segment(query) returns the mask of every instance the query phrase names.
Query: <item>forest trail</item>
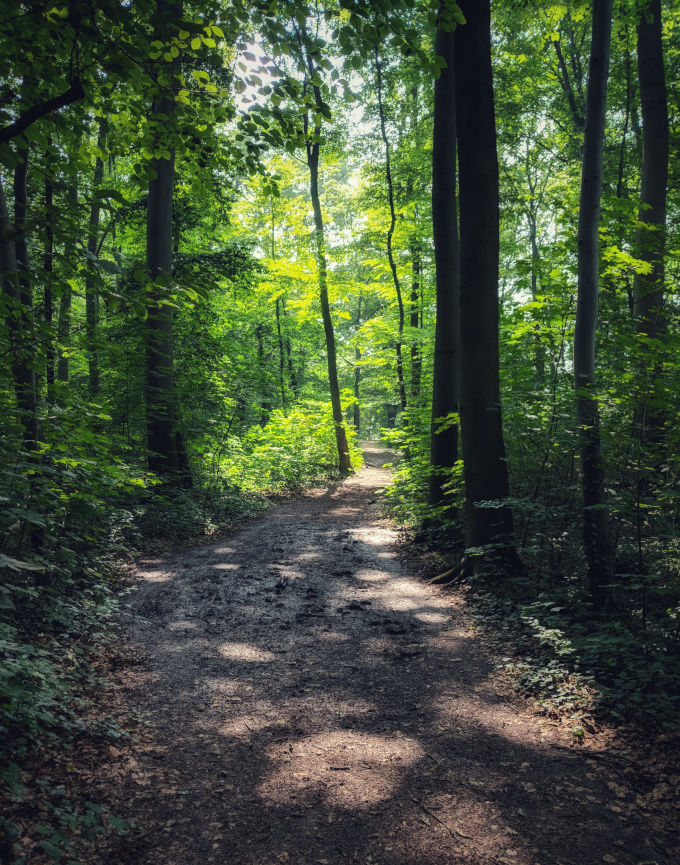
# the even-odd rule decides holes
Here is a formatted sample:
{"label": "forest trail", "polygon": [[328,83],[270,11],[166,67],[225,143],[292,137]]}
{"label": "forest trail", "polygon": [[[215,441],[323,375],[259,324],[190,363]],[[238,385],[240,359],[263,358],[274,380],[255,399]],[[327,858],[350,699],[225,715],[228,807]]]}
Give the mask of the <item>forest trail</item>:
{"label": "forest trail", "polygon": [[139,564],[139,589],[133,604],[147,621],[133,628],[138,665],[117,671],[119,690],[144,719],[135,742],[102,767],[102,779],[115,794],[114,810],[144,827],[98,851],[96,862],[112,865],[432,865],[504,863],[508,865],[634,865],[677,862],[662,826],[635,805],[635,785],[625,766],[595,743],[572,746],[567,731],[515,702],[495,672],[482,640],[467,624],[462,598],[423,583],[397,555],[397,528],[380,513],[379,489],[389,480],[385,451],[367,442],[365,468],[347,481],[292,499],[216,541],[160,558],[145,557]]}

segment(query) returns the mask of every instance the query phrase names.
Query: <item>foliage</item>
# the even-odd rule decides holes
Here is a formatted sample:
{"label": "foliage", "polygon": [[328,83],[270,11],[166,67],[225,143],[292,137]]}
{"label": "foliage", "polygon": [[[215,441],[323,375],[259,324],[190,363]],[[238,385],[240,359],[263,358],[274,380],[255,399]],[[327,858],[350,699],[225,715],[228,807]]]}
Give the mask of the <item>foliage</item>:
{"label": "foliage", "polygon": [[[269,493],[288,493],[336,477],[335,432],[330,411],[325,332],[318,305],[318,262],[303,145],[320,146],[319,183],[325,223],[328,288],[345,422],[353,465],[360,465],[357,438],[381,434],[400,454],[387,495],[396,517],[457,562],[465,526],[463,464],[449,473],[445,508],[429,506],[432,358],[435,316],[431,181],[433,79],[443,64],[432,52],[436,4],[391,2],[186,4],[178,18],[171,4],[104,2],[92,6],[9,3],[2,9],[0,187],[8,206],[1,247],[0,363],[0,738],[11,743],[0,766],[4,795],[20,796],[21,768],[40,745],[68,741],[78,724],[69,707],[91,675],[88,663],[105,643],[120,608],[115,578],[120,561],[151,539],[161,545],[219,530],[262,511]],[[602,203],[598,359],[600,420],[614,575],[597,604],[585,591],[579,465],[572,379],[577,275],[576,233],[589,27],[586,4],[493,4],[493,48],[501,208],[500,293],[500,385],[512,509],[523,570],[492,595],[477,583],[480,616],[517,641],[519,656],[509,661],[524,688],[580,713],[592,709],[596,682],[600,703],[617,717],[673,723],[680,678],[678,388],[678,160],[670,160],[661,326],[650,334],[635,313],[635,293],[660,229],[640,226],[641,130],[635,32],[640,5],[625,1],[615,14]],[[181,483],[148,473],[149,317],[161,310],[171,331],[171,439],[187,464]],[[145,267],[148,190],[162,161],[174,161],[172,239],[173,267],[152,290]],[[56,805],[43,848],[72,856],[67,836],[112,821],[97,812]],[[668,82],[679,75],[678,10],[664,1],[662,36]],[[678,151],[680,104],[669,88],[671,153]],[[402,412],[396,350],[400,351],[407,408]],[[465,27],[457,3],[448,7],[449,26]],[[165,120],[153,108],[166,99]]]}
{"label": "foliage", "polygon": [[[244,488],[288,492],[298,491],[311,484],[337,477],[337,458],[334,427],[330,404],[309,401],[286,414],[280,410],[274,410],[265,426],[252,428],[241,442],[241,453],[232,460],[228,458],[225,472],[228,477],[237,478]],[[360,468],[362,461],[361,452],[356,444],[356,434],[350,427],[349,448],[353,466]]]}

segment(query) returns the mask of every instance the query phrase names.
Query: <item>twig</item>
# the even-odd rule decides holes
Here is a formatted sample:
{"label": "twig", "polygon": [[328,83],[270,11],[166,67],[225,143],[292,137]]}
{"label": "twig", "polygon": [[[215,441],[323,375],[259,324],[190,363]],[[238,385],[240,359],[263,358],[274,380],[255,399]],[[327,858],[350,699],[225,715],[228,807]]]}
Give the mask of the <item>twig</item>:
{"label": "twig", "polygon": [[465,839],[471,839],[472,836],[466,834],[457,828],[455,826],[453,829],[433,812],[429,809],[421,802],[412,796],[410,798],[426,813],[443,826],[453,837],[458,836]]}

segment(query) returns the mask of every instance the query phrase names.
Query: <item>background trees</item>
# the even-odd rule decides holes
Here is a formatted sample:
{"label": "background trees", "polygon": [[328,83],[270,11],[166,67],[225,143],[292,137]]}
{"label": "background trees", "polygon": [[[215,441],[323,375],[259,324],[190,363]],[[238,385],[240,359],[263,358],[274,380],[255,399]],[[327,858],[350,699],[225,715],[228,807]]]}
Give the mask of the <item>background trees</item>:
{"label": "background trees", "polygon": [[[680,73],[675,39],[680,22],[673,4],[624,2],[612,14],[611,73],[596,97],[601,117],[606,84],[601,174],[588,203],[580,185],[582,163],[590,161],[589,93],[590,8],[585,4],[499,4],[489,23],[485,5],[346,1],[340,5],[287,3],[239,5],[138,3],[4,4],[0,53],[1,271],[0,325],[3,570],[0,617],[14,667],[3,666],[2,689],[11,690],[34,662],[38,632],[63,651],[108,617],[106,573],[114,552],[148,534],[210,530],[258,507],[263,490],[294,489],[359,463],[354,437],[386,434],[403,453],[389,496],[398,516],[427,530],[445,556],[488,545],[500,532],[519,549],[525,568],[505,575],[526,619],[568,634],[590,668],[627,704],[667,713],[658,682],[670,693],[678,677],[677,478],[677,188],[678,100],[669,83]],[[575,338],[579,285],[579,206],[591,241],[587,364]],[[32,692],[2,717],[7,729],[48,728],[55,719],[34,721]],[[591,585],[607,585],[607,608],[594,628],[585,574],[598,568]],[[582,455],[578,436],[593,440],[593,381],[597,380],[601,456]],[[581,528],[599,525],[600,552],[585,557]],[[580,503],[589,465],[597,474],[598,495]],[[611,14],[600,2],[592,6],[605,26]],[[462,301],[456,301],[458,266],[462,268]],[[462,248],[457,248],[458,191]],[[463,462],[457,445],[460,410]]]}

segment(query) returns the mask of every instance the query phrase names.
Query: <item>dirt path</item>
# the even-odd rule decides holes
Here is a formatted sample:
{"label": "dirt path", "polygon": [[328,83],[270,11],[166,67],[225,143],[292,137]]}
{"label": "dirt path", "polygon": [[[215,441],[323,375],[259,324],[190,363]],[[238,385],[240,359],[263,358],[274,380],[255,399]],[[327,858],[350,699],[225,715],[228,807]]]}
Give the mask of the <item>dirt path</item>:
{"label": "dirt path", "polygon": [[135,606],[149,621],[132,635],[143,662],[140,668],[120,672],[131,702],[150,723],[129,752],[114,754],[120,813],[145,827],[99,855],[106,865],[316,865],[438,865],[492,863],[519,865],[586,865],[605,862],[635,865],[677,863],[661,828],[635,804],[635,787],[624,766],[606,755],[571,748],[566,733],[514,703],[496,677],[481,640],[466,626],[461,599],[423,584],[397,556],[395,527],[379,515],[378,490],[388,480],[383,451],[368,445],[366,469],[344,483],[286,503],[218,541],[161,559],[141,561]]}

